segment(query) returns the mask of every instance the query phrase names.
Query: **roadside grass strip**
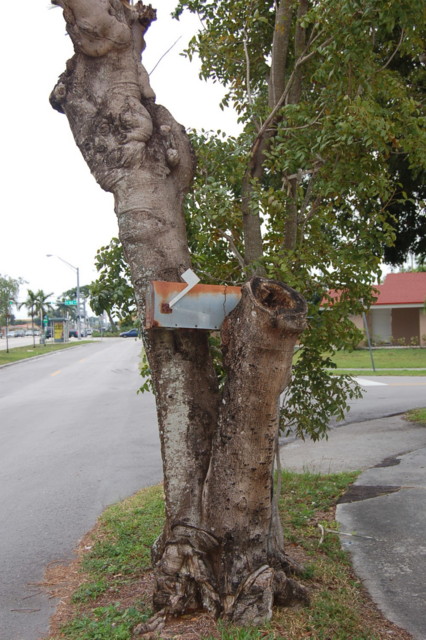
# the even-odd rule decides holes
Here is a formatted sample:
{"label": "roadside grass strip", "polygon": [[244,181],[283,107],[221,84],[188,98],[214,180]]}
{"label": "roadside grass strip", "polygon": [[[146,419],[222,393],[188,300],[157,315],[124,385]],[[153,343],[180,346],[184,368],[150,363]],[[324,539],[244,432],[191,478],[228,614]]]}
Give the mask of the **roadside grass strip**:
{"label": "roadside grass strip", "polygon": [[[373,349],[372,354],[375,368],[383,375],[382,371],[401,370],[424,370],[421,375],[426,375],[426,349],[422,348],[382,348],[378,349]],[[351,352],[339,351],[331,356],[337,370],[359,370],[365,372],[373,369],[369,350],[365,349],[358,349]]]}
{"label": "roadside grass strip", "polygon": [[30,345],[26,346],[10,348],[8,353],[6,350],[0,350],[0,366],[43,355],[69,348],[75,347],[93,342],[89,340],[85,340],[83,341],[41,345],[39,344],[34,347]]}
{"label": "roadside grass strip", "polygon": [[[336,503],[357,476],[358,472],[328,475],[282,472],[282,495],[279,506],[285,535],[287,553],[305,568],[298,579],[309,588],[311,595],[310,607],[298,607],[275,610],[272,622],[257,628],[237,628],[219,621],[217,625],[211,622],[207,634],[189,635],[198,640],[299,640],[310,638],[317,640],[384,640],[397,628],[383,618],[368,598],[365,591],[353,572],[349,556],[341,547],[337,524],[334,517]],[[94,538],[81,550],[79,584],[72,597],[66,624],[57,635],[49,636],[49,640],[132,640],[134,627],[152,616],[149,589],[141,590],[140,584],[153,579],[150,564],[150,548],[162,529],[164,518],[164,508],[162,486],[155,486],[141,491],[120,503],[106,509],[89,538]],[[188,625],[195,624],[196,616],[184,616],[180,624],[184,625],[181,632],[172,637],[187,638]],[[409,639],[409,635],[397,629],[399,639]]]}
{"label": "roadside grass strip", "polygon": [[418,409],[413,409],[409,411],[405,414],[405,418],[410,421],[415,422],[424,426],[426,426],[426,408],[416,408]]}

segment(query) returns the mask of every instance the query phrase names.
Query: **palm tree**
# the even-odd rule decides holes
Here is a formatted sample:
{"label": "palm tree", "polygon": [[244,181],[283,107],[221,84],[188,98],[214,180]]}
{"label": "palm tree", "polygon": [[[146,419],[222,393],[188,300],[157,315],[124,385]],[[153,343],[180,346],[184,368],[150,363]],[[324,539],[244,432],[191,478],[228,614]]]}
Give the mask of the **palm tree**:
{"label": "palm tree", "polygon": [[31,322],[33,341],[33,348],[35,348],[34,322],[34,316],[37,315],[37,294],[28,288],[27,293],[27,299],[18,305],[19,309],[24,306],[26,307],[31,318]]}
{"label": "palm tree", "polygon": [[53,295],[53,293],[45,294],[43,290],[39,289],[36,293],[36,303],[35,307],[40,317],[40,343],[44,344],[43,323],[43,318],[49,311],[52,307],[52,303],[48,302],[48,298]]}

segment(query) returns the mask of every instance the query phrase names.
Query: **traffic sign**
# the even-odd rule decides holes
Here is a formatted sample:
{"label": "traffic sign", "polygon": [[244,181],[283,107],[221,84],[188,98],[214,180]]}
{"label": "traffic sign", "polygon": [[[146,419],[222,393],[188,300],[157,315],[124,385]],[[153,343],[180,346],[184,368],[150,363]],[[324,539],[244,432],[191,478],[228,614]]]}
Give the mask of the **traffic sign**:
{"label": "traffic sign", "polygon": [[65,302],[64,300],[64,305],[69,306],[76,306],[77,304],[77,300],[66,300]]}

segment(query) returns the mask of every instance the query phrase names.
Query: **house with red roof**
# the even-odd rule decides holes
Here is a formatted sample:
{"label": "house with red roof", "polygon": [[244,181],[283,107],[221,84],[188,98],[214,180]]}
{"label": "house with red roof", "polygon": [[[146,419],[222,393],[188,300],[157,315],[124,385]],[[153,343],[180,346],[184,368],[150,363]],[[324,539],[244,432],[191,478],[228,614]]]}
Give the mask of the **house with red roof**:
{"label": "house with red roof", "polygon": [[383,283],[375,286],[377,293],[377,298],[367,314],[369,328],[373,344],[393,344],[426,346],[426,272],[405,272],[387,274]]}

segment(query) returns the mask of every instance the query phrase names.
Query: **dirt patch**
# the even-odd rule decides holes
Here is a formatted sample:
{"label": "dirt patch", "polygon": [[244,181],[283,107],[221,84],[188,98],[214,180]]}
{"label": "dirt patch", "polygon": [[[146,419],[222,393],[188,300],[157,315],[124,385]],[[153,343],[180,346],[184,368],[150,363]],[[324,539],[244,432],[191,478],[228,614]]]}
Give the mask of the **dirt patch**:
{"label": "dirt patch", "polygon": [[351,503],[381,496],[397,492],[402,488],[399,486],[373,485],[351,485],[344,495],[338,499],[337,504]]}
{"label": "dirt patch", "polygon": [[[50,620],[49,635],[39,640],[58,640],[65,637],[61,632],[61,628],[72,620],[76,614],[76,605],[72,602],[72,598],[77,589],[88,581],[87,577],[81,569],[82,559],[100,536],[98,525],[81,539],[76,550],[76,558],[67,565],[52,564],[47,567],[43,581],[39,586],[46,590],[51,598],[58,599],[57,609]],[[119,602],[122,609],[134,606],[136,602],[145,602],[148,608],[151,602],[154,588],[154,576],[152,571],[144,571],[131,583],[117,587],[113,586],[94,601],[83,605],[78,605],[78,614],[90,613],[94,607],[103,607]],[[219,639],[220,638],[215,621],[209,615],[201,614],[191,616],[187,615],[167,623],[165,627],[161,632],[161,638],[177,640],[199,640],[208,636]]]}
{"label": "dirt patch", "polygon": [[391,456],[386,458],[379,463],[374,466],[374,468],[381,468],[399,465],[401,462],[401,458],[396,456]]}

